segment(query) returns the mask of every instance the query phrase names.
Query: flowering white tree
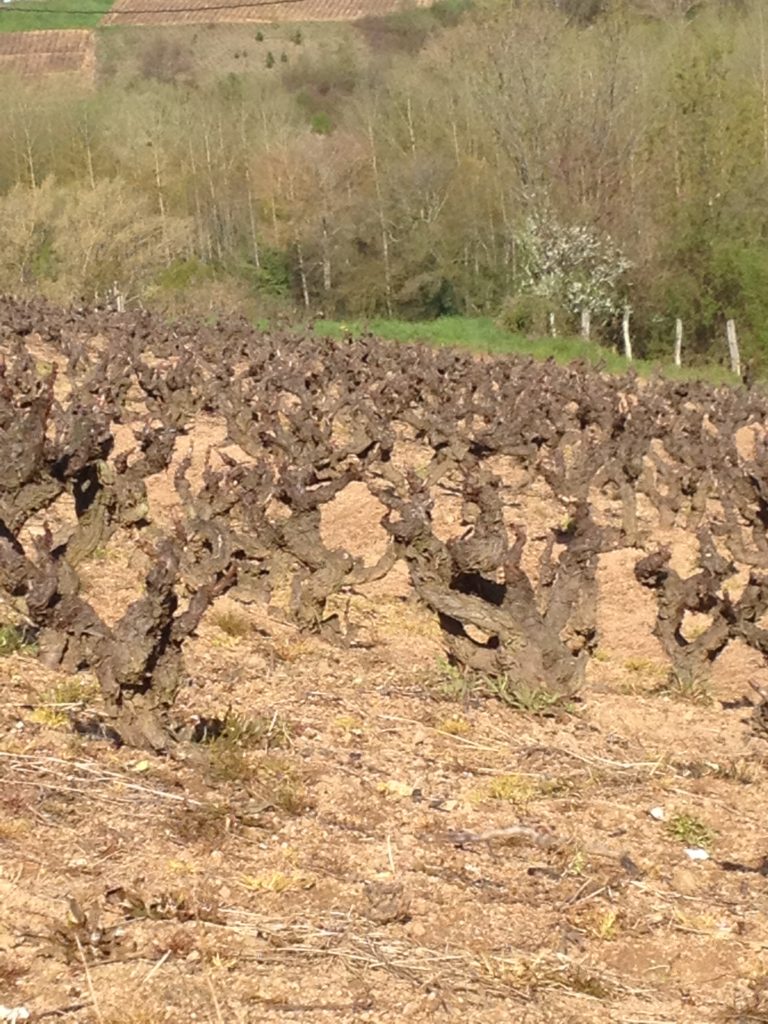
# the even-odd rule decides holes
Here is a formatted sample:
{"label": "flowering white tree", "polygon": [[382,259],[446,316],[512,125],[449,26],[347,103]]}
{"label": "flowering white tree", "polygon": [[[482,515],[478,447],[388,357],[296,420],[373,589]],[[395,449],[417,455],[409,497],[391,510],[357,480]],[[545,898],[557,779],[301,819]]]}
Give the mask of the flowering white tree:
{"label": "flowering white tree", "polygon": [[621,293],[622,278],[632,265],[610,238],[599,235],[588,226],[565,226],[549,215],[529,217],[518,243],[522,252],[523,291],[552,300],[575,315],[587,310],[595,316],[605,319],[623,314],[627,304]]}

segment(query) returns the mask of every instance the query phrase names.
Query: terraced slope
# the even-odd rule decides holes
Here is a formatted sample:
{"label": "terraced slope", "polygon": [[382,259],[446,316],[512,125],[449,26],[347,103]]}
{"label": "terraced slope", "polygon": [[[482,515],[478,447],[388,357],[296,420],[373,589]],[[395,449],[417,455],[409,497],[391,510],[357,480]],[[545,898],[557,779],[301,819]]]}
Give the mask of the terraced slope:
{"label": "terraced slope", "polygon": [[30,75],[38,75],[52,73],[75,73],[89,75],[93,73],[95,59],[93,32],[87,29],[68,29],[0,33],[0,73],[9,71]]}
{"label": "terraced slope", "polygon": [[[260,0],[232,0],[232,4],[220,0],[118,0],[103,20],[104,25],[159,25],[228,22],[352,21],[367,17],[382,16],[396,12],[403,7],[402,0],[276,0],[272,3],[265,3]],[[415,6],[429,6],[431,0],[414,0]]]}

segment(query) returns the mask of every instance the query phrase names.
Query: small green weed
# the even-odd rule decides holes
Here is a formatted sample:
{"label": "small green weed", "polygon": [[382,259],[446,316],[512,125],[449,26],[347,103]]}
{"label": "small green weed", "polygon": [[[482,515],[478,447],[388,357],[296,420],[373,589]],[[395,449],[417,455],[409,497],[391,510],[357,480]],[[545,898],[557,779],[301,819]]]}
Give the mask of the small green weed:
{"label": "small green weed", "polygon": [[708,679],[691,673],[671,670],[664,681],[654,688],[653,693],[678,700],[701,705],[708,705],[712,703],[713,699]]}
{"label": "small green weed", "polygon": [[221,735],[215,742],[222,742],[243,748],[263,750],[286,749],[291,745],[292,735],[290,724],[276,714],[270,715],[243,716],[228,711],[223,721]]}
{"label": "small green weed", "polygon": [[6,624],[0,626],[0,657],[7,656],[16,653],[35,655],[37,649],[34,640],[34,633],[30,628],[16,625]]}
{"label": "small green weed", "polygon": [[560,712],[572,713],[575,709],[573,703],[566,695],[550,691],[546,687],[514,682],[506,676],[497,679],[489,678],[484,685],[488,694],[510,707],[537,716],[549,717]]}
{"label": "small green weed", "polygon": [[444,660],[439,660],[438,665],[438,674],[433,686],[434,693],[440,700],[467,703],[476,691],[476,684],[471,678],[463,673],[455,666]]}
{"label": "small green weed", "polygon": [[695,817],[689,814],[681,813],[670,818],[665,827],[668,834],[688,846],[693,847],[709,848],[714,843],[714,833],[703,823]]}
{"label": "small green weed", "polygon": [[37,706],[30,715],[30,721],[52,728],[60,728],[70,725],[70,713],[82,711],[99,695],[99,687],[94,679],[77,677],[73,677],[63,681],[56,686],[42,694]]}
{"label": "small green weed", "polygon": [[624,668],[635,675],[646,677],[657,677],[665,673],[666,669],[658,663],[650,659],[638,657],[628,658],[624,663]]}
{"label": "small green weed", "polygon": [[437,678],[431,687],[438,699],[466,703],[475,698],[493,698],[514,709],[534,715],[549,717],[561,712],[573,713],[575,709],[572,700],[566,695],[553,692],[544,687],[515,682],[506,676],[496,678],[465,674],[457,667],[445,661],[440,661]]}
{"label": "small green weed", "polygon": [[448,717],[438,722],[436,727],[439,731],[448,735],[457,736],[464,736],[472,731],[472,727],[468,721],[460,715]]}
{"label": "small green weed", "polygon": [[508,802],[519,805],[525,805],[535,796],[536,789],[531,780],[518,774],[498,776],[490,781],[487,788],[488,795],[491,799]]}

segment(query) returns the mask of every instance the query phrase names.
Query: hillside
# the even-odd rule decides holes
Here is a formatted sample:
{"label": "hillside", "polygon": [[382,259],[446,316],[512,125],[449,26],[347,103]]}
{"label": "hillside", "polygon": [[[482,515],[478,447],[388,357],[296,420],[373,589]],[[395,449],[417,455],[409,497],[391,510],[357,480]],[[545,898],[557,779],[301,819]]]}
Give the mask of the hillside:
{"label": "hillside", "polygon": [[[768,369],[768,262],[763,195],[768,184],[766,63],[768,47],[761,4],[651,2],[515,4],[443,0],[430,6],[342,8],[354,20],[326,20],[336,8],[295,5],[249,9],[259,23],[230,24],[233,9],[179,11],[171,0],[169,18],[183,12],[185,24],[156,24],[167,15],[152,7],[152,26],[117,23],[141,14],[115,8],[67,64],[59,53],[11,32],[0,64],[30,71],[18,80],[8,71],[6,114],[0,134],[0,284],[11,292],[99,298],[116,285],[129,302],[167,311],[237,309],[254,320],[287,316],[421,321],[444,317],[492,318],[512,336],[582,337],[633,359],[722,366],[751,381]],[[64,90],[35,70],[45,66],[82,68],[81,81]],[[3,5],[1,24],[22,13]]]}

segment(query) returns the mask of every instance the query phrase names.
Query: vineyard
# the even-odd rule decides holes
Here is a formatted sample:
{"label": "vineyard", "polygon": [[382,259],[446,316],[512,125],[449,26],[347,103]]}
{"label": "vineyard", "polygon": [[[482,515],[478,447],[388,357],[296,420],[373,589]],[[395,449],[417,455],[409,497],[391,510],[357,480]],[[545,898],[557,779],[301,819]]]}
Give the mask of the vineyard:
{"label": "vineyard", "polygon": [[0,596],[4,740],[0,754],[0,1002],[80,1021],[323,1020],[447,1019],[550,1021],[763,1020],[766,928],[757,910],[764,883],[763,807],[768,681],[768,403],[761,391],[603,375],[584,366],[390,345],[375,339],[257,332],[244,320],[164,322],[148,313],[54,307],[5,298],[0,309]]}
{"label": "vineyard", "polygon": [[0,32],[0,72],[13,72],[28,75],[68,72],[92,76],[95,62],[93,35],[89,30],[70,29],[61,31],[46,30],[23,32]]}
{"label": "vineyard", "polygon": [[[279,22],[350,21],[372,17],[382,17],[401,10],[400,0],[276,0],[272,3],[211,4],[209,0],[118,0],[103,20],[103,25],[164,25],[212,23]],[[413,6],[429,6],[430,0],[417,0]]]}

